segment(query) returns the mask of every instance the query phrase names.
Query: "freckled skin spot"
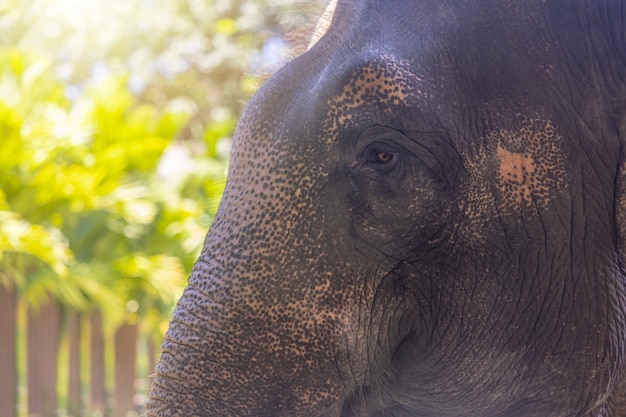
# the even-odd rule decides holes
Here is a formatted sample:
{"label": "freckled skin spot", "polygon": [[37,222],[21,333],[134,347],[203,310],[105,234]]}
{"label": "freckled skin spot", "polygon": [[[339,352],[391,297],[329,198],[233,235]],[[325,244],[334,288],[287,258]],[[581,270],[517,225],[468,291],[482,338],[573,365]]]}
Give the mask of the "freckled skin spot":
{"label": "freckled skin spot", "polygon": [[506,131],[502,130],[491,134],[490,138],[497,142],[496,154],[499,161],[499,173],[500,189],[503,203],[508,210],[529,207],[535,205],[542,208],[548,207],[551,201],[564,191],[565,183],[563,179],[566,175],[562,152],[559,148],[561,139],[549,121],[533,120],[528,120],[522,128],[516,131]]}
{"label": "freckled skin spot", "polygon": [[515,200],[516,205],[531,204],[532,192],[536,178],[534,177],[535,167],[533,159],[521,153],[514,153],[506,150],[498,144],[497,153],[498,158],[500,161],[500,174],[503,185],[502,194],[512,194]]}

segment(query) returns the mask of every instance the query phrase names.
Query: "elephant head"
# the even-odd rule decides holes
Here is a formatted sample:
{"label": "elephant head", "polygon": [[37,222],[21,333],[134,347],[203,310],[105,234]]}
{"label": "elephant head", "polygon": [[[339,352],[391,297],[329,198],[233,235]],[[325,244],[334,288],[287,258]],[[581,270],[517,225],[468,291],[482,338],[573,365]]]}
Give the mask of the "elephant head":
{"label": "elephant head", "polygon": [[616,416],[626,412],[621,392],[626,330],[624,255],[626,200],[624,145],[626,88],[626,3],[618,0],[573,1],[445,0],[338,0],[325,34],[308,51],[275,74],[251,100],[237,127],[225,194],[163,343],[148,406],[148,416],[427,416],[431,417]]}

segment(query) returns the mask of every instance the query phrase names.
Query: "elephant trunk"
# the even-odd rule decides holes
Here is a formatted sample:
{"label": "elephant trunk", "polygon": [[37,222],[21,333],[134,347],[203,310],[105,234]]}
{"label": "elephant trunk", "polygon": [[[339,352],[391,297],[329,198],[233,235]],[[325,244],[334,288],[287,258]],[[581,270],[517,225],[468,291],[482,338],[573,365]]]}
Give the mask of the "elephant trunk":
{"label": "elephant trunk", "polygon": [[334,340],[320,337],[320,333],[332,334],[337,327],[336,318],[330,314],[306,312],[306,302],[294,303],[279,294],[269,295],[260,284],[264,278],[255,275],[233,276],[229,266],[208,260],[205,252],[194,268],[187,287],[176,308],[161,351],[147,409],[147,416],[171,417],[176,416],[258,416],[339,415],[344,389],[341,379]]}

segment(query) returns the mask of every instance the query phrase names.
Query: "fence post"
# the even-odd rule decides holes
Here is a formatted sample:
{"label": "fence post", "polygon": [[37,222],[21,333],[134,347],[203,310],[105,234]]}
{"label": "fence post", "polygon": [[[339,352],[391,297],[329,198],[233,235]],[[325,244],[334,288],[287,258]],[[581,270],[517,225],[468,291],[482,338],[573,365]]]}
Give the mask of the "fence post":
{"label": "fence post", "polygon": [[75,311],[69,311],[67,315],[67,325],[69,340],[69,362],[68,395],[68,412],[70,416],[80,417],[82,409],[80,375],[80,355],[81,315]]}
{"label": "fence post", "polygon": [[101,415],[105,415],[106,409],[105,366],[104,349],[105,344],[102,327],[102,319],[99,311],[94,311],[90,318],[90,356],[91,394],[90,409],[94,411],[99,411]]}
{"label": "fence post", "polygon": [[134,398],[135,390],[134,384],[136,375],[135,370],[138,326],[135,324],[124,324],[116,331],[115,338],[115,398],[114,417],[127,417],[128,412],[135,410]]}
{"label": "fence post", "polygon": [[16,292],[13,286],[6,287],[0,283],[0,335],[4,335],[0,340],[0,368],[3,374],[0,380],[0,416],[15,417],[17,414],[17,396],[16,343],[16,313],[17,301]]}
{"label": "fence post", "polygon": [[60,309],[56,300],[50,297],[37,308],[30,306],[28,314],[27,355],[28,415],[34,415],[47,417],[56,415],[57,401],[57,359],[59,347],[60,325]]}

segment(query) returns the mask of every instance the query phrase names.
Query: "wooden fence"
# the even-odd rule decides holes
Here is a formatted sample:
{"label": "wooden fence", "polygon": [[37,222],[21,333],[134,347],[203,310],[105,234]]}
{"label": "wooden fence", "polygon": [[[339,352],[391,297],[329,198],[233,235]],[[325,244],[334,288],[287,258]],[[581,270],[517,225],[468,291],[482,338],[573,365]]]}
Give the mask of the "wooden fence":
{"label": "wooden fence", "polygon": [[111,337],[104,336],[100,314],[96,312],[86,315],[64,310],[51,298],[37,309],[28,307],[22,318],[18,312],[20,308],[15,291],[0,285],[0,417],[7,417],[97,417],[129,417],[141,414],[149,384],[148,376],[154,368],[156,357],[155,341],[150,337],[140,334],[138,324],[126,324],[117,329]]}

